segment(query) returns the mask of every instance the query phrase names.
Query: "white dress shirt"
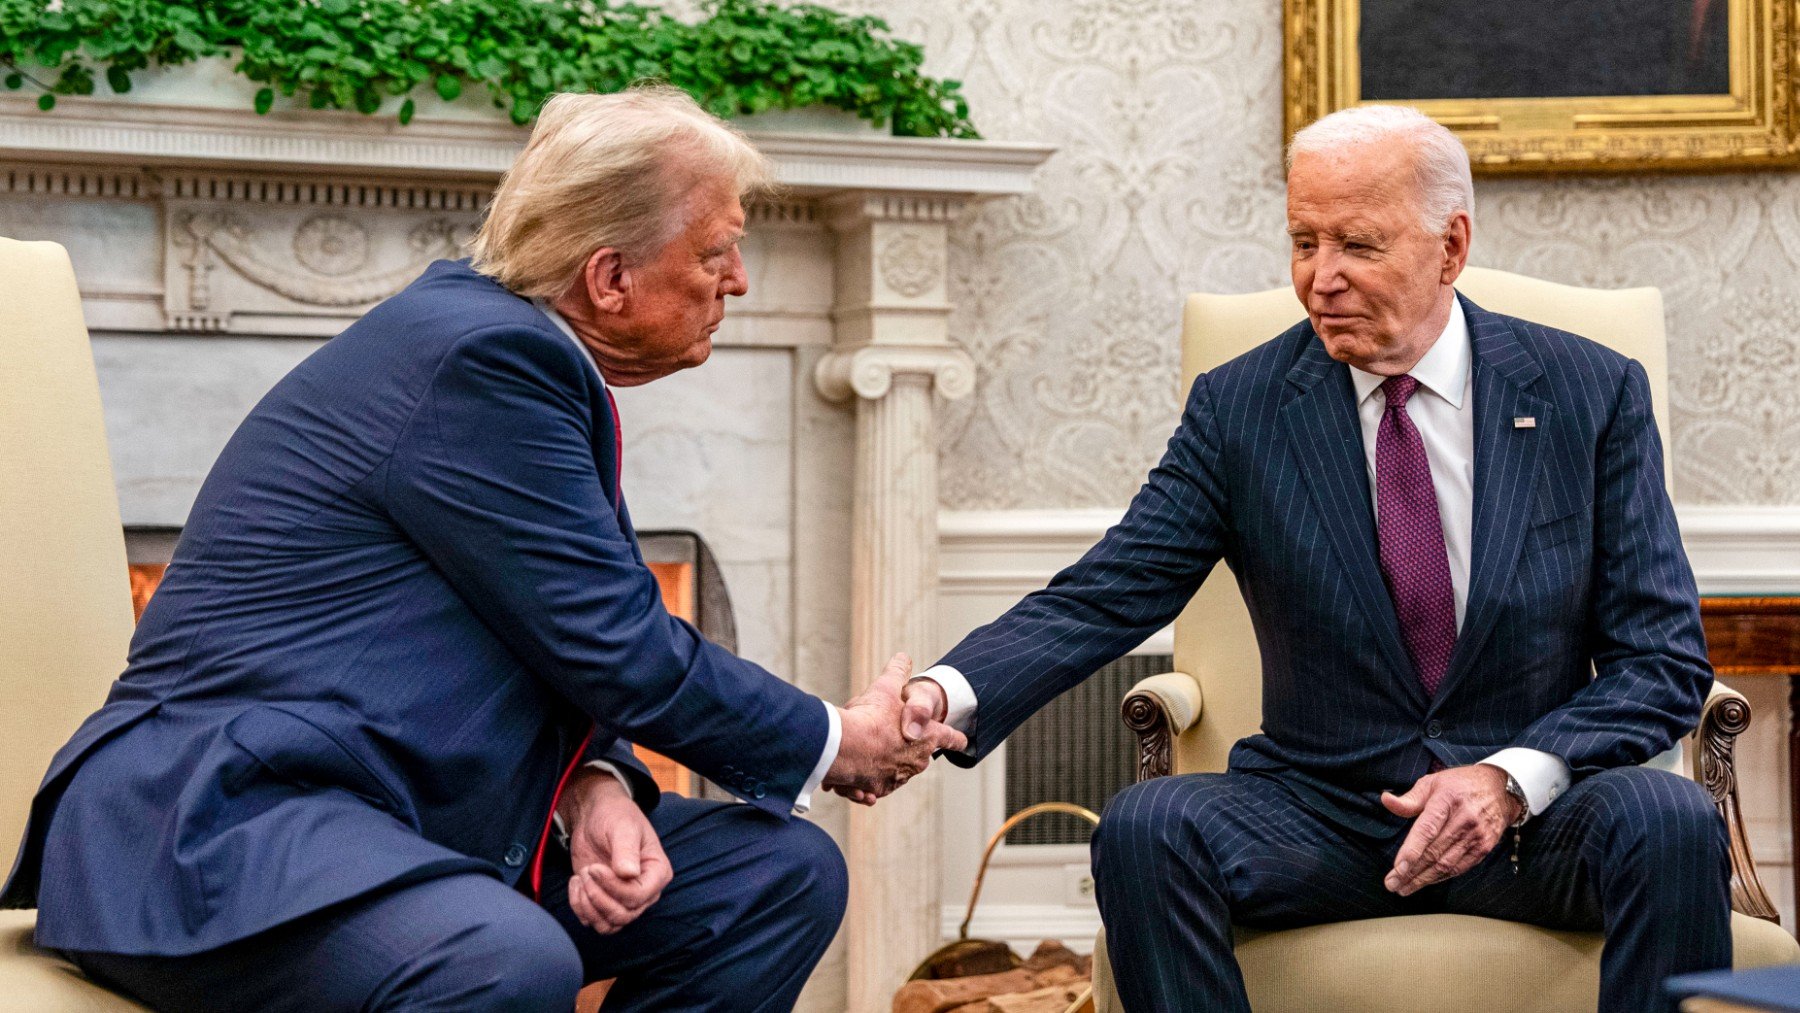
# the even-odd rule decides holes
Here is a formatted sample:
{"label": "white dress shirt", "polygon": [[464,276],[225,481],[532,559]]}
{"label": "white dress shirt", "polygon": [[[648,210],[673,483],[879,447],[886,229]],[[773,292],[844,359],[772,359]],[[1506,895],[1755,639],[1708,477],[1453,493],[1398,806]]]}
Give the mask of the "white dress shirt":
{"label": "white dress shirt", "polygon": [[[1460,633],[1466,610],[1472,543],[1475,419],[1472,394],[1471,343],[1461,302],[1453,299],[1450,317],[1442,334],[1409,373],[1420,385],[1407,403],[1406,412],[1420,433],[1430,468],[1442,523],[1453,590],[1456,625]],[[1570,766],[1559,756],[1533,749],[1509,746],[1482,760],[1509,773],[1525,792],[1531,816],[1540,813],[1571,784]],[[1371,493],[1376,489],[1376,452],[1378,427],[1387,402],[1381,388],[1384,377],[1349,366],[1356,394]],[[978,703],[966,678],[951,666],[937,665],[921,674],[943,686],[948,704],[947,724],[967,733]]]}
{"label": "white dress shirt", "polygon": [[[840,746],[842,733],[841,719],[837,708],[828,702],[821,700],[826,712],[828,723],[828,736],[819,759],[794,802],[793,813],[803,814],[809,811],[813,794],[817,791],[836,758]],[[580,340],[566,320],[545,300],[535,297],[532,302],[582,353],[582,358],[593,368],[603,387],[605,383],[588,347]],[[628,794],[632,794],[632,784],[615,765],[607,761],[595,760],[585,766],[612,774],[625,788]],[[560,814],[556,818],[560,830]]]}

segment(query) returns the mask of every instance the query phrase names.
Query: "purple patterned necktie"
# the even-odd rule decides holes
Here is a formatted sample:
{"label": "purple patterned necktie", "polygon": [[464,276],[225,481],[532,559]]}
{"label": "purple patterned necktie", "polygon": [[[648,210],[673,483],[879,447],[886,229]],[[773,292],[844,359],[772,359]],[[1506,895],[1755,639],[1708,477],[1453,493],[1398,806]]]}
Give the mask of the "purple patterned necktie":
{"label": "purple patterned necktie", "polygon": [[1402,636],[1428,698],[1435,695],[1446,673],[1456,636],[1454,597],[1437,500],[1421,436],[1404,408],[1419,384],[1415,378],[1407,375],[1387,378],[1381,386],[1387,402],[1378,428],[1376,458],[1379,563],[1394,603]]}

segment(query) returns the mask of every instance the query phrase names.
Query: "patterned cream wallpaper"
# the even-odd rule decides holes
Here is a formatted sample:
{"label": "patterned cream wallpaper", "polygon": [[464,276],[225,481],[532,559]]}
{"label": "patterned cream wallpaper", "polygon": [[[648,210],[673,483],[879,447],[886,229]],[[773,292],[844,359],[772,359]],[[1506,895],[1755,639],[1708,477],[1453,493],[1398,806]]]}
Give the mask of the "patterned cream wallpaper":
{"label": "patterned cream wallpaper", "polygon": [[[1180,298],[1187,290],[1248,291],[1286,283],[1280,99],[1280,0],[840,0],[837,6],[883,15],[901,34],[926,44],[932,72],[961,79],[986,137],[1054,142],[1061,150],[1040,172],[1033,196],[985,206],[958,228],[953,253],[955,329],[980,366],[978,391],[946,412],[944,504],[961,509],[1123,506],[1153,464],[1178,415],[1176,340]],[[1661,286],[1669,307],[1672,406],[1677,497],[1689,503],[1796,504],[1800,494],[1800,174],[1478,181],[1474,262],[1577,284]]]}

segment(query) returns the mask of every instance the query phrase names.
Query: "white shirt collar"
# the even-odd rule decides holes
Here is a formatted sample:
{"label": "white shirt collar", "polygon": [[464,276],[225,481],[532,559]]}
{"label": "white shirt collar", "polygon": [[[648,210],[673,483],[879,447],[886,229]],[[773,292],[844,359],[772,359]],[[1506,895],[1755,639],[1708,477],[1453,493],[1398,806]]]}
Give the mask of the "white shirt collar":
{"label": "white shirt collar", "polygon": [[[1467,389],[1470,372],[1471,346],[1466,319],[1458,298],[1453,295],[1452,311],[1444,329],[1437,340],[1408,374],[1457,410],[1461,410]],[[1359,406],[1388,378],[1350,366]]]}
{"label": "white shirt collar", "polygon": [[[581,352],[584,360],[594,367],[596,374],[599,375],[598,365],[588,347],[583,343],[567,321],[548,301],[540,297],[533,297],[530,302],[548,318],[553,325],[573,342]],[[602,384],[604,387],[604,380],[602,376]]]}

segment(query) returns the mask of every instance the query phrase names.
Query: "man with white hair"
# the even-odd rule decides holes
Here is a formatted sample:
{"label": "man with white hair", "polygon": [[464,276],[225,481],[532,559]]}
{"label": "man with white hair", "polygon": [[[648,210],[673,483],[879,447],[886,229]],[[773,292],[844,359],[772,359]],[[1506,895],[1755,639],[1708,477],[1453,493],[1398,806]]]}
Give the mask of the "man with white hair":
{"label": "man with white hair", "polygon": [[963,765],[987,755],[1032,712],[1173,620],[1221,558],[1236,576],[1257,632],[1264,675],[1263,731],[1236,744],[1226,772],[1158,778],[1124,790],[1110,804],[1092,845],[1098,897],[1120,992],[1129,1011],[1248,1010],[1231,926],[1276,927],[1424,912],[1454,912],[1606,932],[1599,1008],[1617,1013],[1672,1009],[1660,988],[1668,975],[1730,964],[1727,833],[1706,792],[1681,776],[1639,766],[1695,728],[1710,681],[1693,581],[1666,492],[1646,373],[1640,365],[1578,336],[1485,311],[1453,291],[1471,246],[1472,192],[1467,155],[1452,134],[1413,109],[1367,106],[1330,115],[1294,137],[1287,185],[1292,278],[1307,319],[1253,351],[1198,377],[1165,455],[1118,525],[1079,561],[907,685],[906,720],[922,735],[938,717],[969,735]]}
{"label": "man with white hair", "polygon": [[[249,415],[215,464],[109,698],[51,763],[4,904],[39,907],[37,943],[67,953],[87,974],[160,1010],[570,1010],[581,983],[615,977],[609,1010],[787,1011],[835,932],[845,903],[846,869],[832,841],[813,824],[792,819],[822,786],[868,801],[893,789],[962,736],[940,726],[915,743],[901,738],[899,693],[910,663],[897,657],[870,691],[839,710],[712,644],[663,609],[656,581],[639,554],[620,484],[622,436],[610,392],[704,363],[728,296],[745,293],[742,196],[767,182],[767,165],[746,140],[677,91],[654,87],[619,95],[554,97],[496,194],[469,262],[440,262],[292,370]],[[628,741],[655,748],[741,797],[746,806],[660,795]]]}

